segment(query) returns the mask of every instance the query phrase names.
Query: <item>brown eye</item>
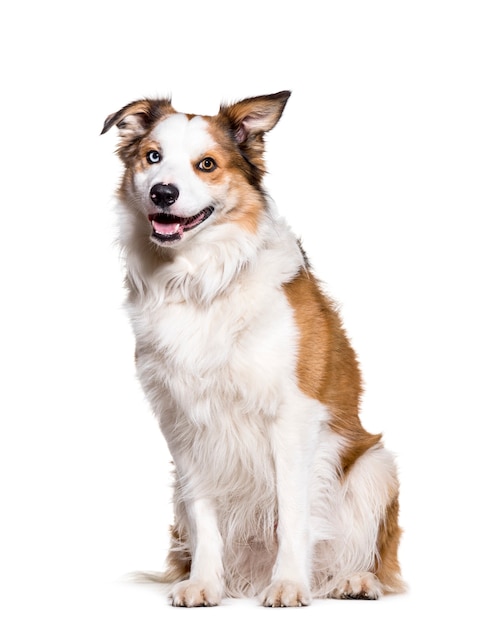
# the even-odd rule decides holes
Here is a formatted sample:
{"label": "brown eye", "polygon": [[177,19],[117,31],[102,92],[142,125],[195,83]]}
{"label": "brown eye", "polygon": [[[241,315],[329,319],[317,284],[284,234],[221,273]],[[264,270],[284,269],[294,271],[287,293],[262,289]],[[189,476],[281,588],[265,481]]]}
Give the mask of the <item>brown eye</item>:
{"label": "brown eye", "polygon": [[210,157],[205,157],[203,160],[198,163],[197,168],[202,171],[205,172],[210,172],[216,169],[217,165],[214,159]]}

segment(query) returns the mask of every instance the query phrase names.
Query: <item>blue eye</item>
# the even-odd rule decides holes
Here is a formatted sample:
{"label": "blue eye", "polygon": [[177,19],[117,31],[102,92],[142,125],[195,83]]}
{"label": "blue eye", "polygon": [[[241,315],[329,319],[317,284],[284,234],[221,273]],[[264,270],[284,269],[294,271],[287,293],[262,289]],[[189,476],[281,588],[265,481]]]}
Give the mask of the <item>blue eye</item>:
{"label": "blue eye", "polygon": [[146,158],[149,164],[153,164],[157,163],[161,161],[161,155],[158,151],[154,150],[150,150],[146,155]]}

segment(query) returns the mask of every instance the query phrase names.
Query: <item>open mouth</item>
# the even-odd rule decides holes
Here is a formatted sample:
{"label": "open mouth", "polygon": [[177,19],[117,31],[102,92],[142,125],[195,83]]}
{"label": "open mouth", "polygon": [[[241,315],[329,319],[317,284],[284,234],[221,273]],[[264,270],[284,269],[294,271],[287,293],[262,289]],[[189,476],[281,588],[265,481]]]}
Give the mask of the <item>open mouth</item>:
{"label": "open mouth", "polygon": [[186,218],[171,214],[161,212],[150,214],[148,218],[152,225],[153,229],[152,236],[158,240],[164,242],[169,242],[176,241],[182,238],[184,232],[188,231],[198,226],[206,220],[213,213],[214,208],[209,206],[193,216]]}

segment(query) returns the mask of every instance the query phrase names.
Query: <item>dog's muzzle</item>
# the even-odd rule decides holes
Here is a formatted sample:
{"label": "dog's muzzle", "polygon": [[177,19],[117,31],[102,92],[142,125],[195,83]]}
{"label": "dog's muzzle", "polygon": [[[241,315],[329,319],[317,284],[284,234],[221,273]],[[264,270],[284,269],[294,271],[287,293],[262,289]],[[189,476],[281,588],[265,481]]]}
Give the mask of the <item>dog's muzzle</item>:
{"label": "dog's muzzle", "polygon": [[164,209],[170,206],[175,203],[179,196],[179,191],[177,187],[172,184],[157,183],[151,188],[150,193],[150,197],[153,203],[160,208]]}
{"label": "dog's muzzle", "polygon": [[194,229],[210,217],[215,208],[209,205],[194,215],[186,217],[172,213],[170,207],[175,203],[179,196],[179,191],[177,187],[171,184],[156,183],[151,189],[149,193],[152,202],[159,209],[157,212],[149,214],[148,218],[152,225],[153,230],[152,234],[152,238],[161,244],[168,244],[181,240],[185,232]]}

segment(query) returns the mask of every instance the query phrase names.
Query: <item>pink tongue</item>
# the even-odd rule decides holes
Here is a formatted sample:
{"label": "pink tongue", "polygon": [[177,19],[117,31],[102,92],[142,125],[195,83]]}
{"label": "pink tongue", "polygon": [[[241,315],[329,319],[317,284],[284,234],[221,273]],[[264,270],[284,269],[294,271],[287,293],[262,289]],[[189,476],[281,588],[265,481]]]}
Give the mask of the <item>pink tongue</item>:
{"label": "pink tongue", "polygon": [[180,225],[178,222],[165,224],[166,223],[160,223],[153,220],[152,225],[156,233],[164,235],[170,235],[175,234],[180,230]]}

